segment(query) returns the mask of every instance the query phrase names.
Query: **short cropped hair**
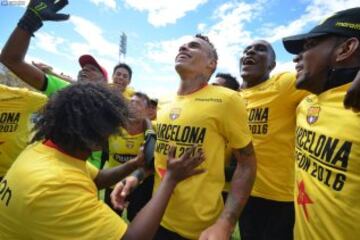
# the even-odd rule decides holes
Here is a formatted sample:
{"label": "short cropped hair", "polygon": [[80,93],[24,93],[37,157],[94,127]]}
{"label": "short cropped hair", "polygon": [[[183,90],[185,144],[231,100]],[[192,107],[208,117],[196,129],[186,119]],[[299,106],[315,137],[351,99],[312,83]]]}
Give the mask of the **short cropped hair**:
{"label": "short cropped hair", "polygon": [[211,49],[212,58],[213,56],[216,61],[218,60],[218,55],[216,49],[213,44],[214,43],[211,43],[208,37],[204,35],[200,34],[196,34],[195,37],[196,38],[202,39],[202,40],[206,41],[209,45]]}
{"label": "short cropped hair", "polygon": [[132,70],[131,68],[128,64],[124,63],[120,63],[116,65],[113,70],[113,74],[115,73],[118,68],[123,68],[127,70],[129,74],[129,79],[131,82],[132,74]]}
{"label": "short cropped hair", "polygon": [[230,74],[226,73],[217,73],[216,76],[217,77],[223,78],[225,81],[225,87],[226,87],[233,90],[238,91],[240,85],[236,78]]}
{"label": "short cropped hair", "polygon": [[146,105],[146,107],[149,107],[150,105],[150,99],[147,94],[140,92],[135,92],[133,96],[136,96],[144,100],[144,101]]}

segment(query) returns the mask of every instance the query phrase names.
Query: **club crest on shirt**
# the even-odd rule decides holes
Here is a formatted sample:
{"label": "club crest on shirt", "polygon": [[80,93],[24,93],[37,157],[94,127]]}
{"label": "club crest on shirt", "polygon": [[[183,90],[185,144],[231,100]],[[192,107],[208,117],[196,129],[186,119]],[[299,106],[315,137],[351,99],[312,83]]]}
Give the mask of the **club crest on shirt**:
{"label": "club crest on shirt", "polygon": [[175,108],[171,109],[169,116],[169,117],[171,120],[175,120],[176,119],[180,116],[181,110],[180,108]]}
{"label": "club crest on shirt", "polygon": [[306,120],[307,118],[307,121],[310,125],[315,123],[318,120],[320,111],[321,109],[319,105],[315,105],[311,106],[308,110]]}
{"label": "club crest on shirt", "polygon": [[126,143],[126,147],[132,149],[134,146],[134,142],[130,141],[127,141]]}

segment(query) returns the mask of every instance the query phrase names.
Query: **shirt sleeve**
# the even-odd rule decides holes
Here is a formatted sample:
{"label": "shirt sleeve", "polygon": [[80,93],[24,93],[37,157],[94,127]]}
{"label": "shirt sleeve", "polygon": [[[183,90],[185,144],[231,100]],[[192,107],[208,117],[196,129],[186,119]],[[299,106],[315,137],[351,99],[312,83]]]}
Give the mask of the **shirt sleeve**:
{"label": "shirt sleeve", "polygon": [[57,91],[66,87],[69,85],[70,85],[70,83],[55,76],[54,75],[46,74],[47,81],[47,85],[45,90],[42,92],[49,97],[50,96]]}
{"label": "shirt sleeve", "polygon": [[93,164],[88,161],[86,161],[86,167],[90,178],[94,180],[98,174],[100,170],[93,165]]}
{"label": "shirt sleeve", "polygon": [[45,95],[34,91],[28,90],[27,95],[27,104],[29,104],[28,108],[29,110],[29,112],[35,112],[39,110],[39,108],[41,108],[46,103],[48,99]]}
{"label": "shirt sleeve", "polygon": [[286,94],[286,98],[287,100],[292,102],[296,105],[298,105],[302,99],[304,99],[308,94],[309,96],[309,92],[302,90],[297,89],[296,86],[296,74],[293,72],[286,72],[279,75],[281,82],[282,85],[284,90],[283,94]]}
{"label": "shirt sleeve", "polygon": [[227,139],[229,146],[236,149],[242,148],[248,145],[252,141],[252,136],[248,124],[248,120],[247,122],[248,117],[246,109],[244,102],[242,98],[238,92],[234,92],[230,99],[226,102],[226,106],[223,107],[224,111],[227,111],[221,116],[222,122],[222,130],[226,139]]}

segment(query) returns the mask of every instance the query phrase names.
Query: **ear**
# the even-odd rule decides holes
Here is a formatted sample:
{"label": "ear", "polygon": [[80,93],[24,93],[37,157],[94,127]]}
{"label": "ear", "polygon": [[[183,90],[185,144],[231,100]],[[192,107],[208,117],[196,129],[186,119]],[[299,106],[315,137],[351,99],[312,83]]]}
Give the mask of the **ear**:
{"label": "ear", "polygon": [[269,70],[272,71],[276,66],[276,61],[272,61],[269,65]]}
{"label": "ear", "polygon": [[336,62],[341,62],[350,58],[354,55],[360,46],[360,44],[359,39],[358,39],[354,37],[348,39],[337,48],[336,53]]}
{"label": "ear", "polygon": [[217,61],[216,60],[212,58],[213,59],[210,59],[208,63],[208,67],[213,70],[215,70],[217,65]]}

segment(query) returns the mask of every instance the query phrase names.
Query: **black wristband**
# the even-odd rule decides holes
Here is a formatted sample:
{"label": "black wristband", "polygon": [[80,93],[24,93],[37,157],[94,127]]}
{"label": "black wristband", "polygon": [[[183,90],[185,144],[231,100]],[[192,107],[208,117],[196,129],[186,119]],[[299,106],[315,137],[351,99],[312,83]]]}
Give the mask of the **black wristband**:
{"label": "black wristband", "polygon": [[143,169],[138,169],[134,171],[131,175],[137,178],[139,183],[139,184],[143,181],[145,177],[145,173]]}

